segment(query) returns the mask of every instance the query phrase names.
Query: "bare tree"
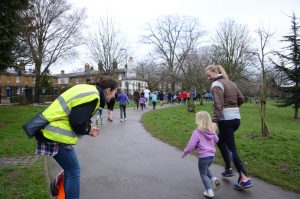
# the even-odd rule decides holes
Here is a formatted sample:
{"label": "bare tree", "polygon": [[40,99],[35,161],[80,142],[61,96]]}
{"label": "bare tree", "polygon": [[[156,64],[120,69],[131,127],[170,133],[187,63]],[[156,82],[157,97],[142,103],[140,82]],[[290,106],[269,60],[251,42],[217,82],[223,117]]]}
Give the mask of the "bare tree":
{"label": "bare tree", "polygon": [[190,17],[169,16],[165,16],[158,19],[155,25],[148,24],[146,31],[149,33],[143,37],[143,43],[154,45],[154,52],[157,57],[157,60],[161,60],[161,63],[165,65],[168,70],[168,74],[172,77],[172,92],[175,93],[175,84],[179,74],[179,68],[184,62],[188,54],[198,43],[200,37],[205,33],[200,30],[200,25],[197,19]]}
{"label": "bare tree", "polygon": [[247,26],[237,23],[233,20],[227,19],[221,23],[218,29],[214,38],[213,39],[215,42],[213,50],[214,54],[213,59],[214,62],[222,65],[225,69],[232,80],[235,81],[239,80],[240,78],[244,76],[247,67],[252,64],[253,60],[253,54],[249,52],[251,52],[250,44],[252,43]]}
{"label": "bare tree", "polygon": [[156,89],[161,82],[166,78],[166,75],[164,69],[161,65],[156,64],[155,62],[145,60],[140,62],[136,65],[138,65],[134,70],[136,73],[136,77],[141,80],[146,82],[147,83],[150,90],[152,90]]}
{"label": "bare tree", "polygon": [[273,69],[269,63],[270,57],[269,57],[272,53],[271,49],[268,52],[268,46],[270,45],[271,39],[274,34],[269,31],[264,29],[263,27],[259,27],[257,31],[256,31],[258,38],[258,48],[256,52],[253,53],[256,57],[259,63],[258,69],[261,71],[261,79],[260,100],[260,106],[261,120],[261,124],[262,136],[267,137],[268,137],[270,133],[268,127],[267,128],[266,108],[267,98],[268,88],[268,84],[270,84],[273,78],[269,78],[271,73]]}
{"label": "bare tree", "polygon": [[186,59],[184,63],[180,66],[180,80],[182,84],[184,89],[190,91],[195,89],[199,91],[203,91],[205,88],[207,80],[204,74],[204,68],[208,65],[209,61],[204,54],[205,52],[203,47],[202,49],[194,50],[188,54]]}
{"label": "bare tree", "polygon": [[180,68],[180,74],[179,79],[182,85],[184,90],[188,90],[190,91],[195,90],[199,92],[200,92],[201,102],[202,105],[203,103],[202,98],[202,94],[206,89],[207,88],[209,83],[208,82],[204,71],[205,67],[211,64],[211,60],[209,58],[208,54],[210,51],[209,47],[206,46],[196,50],[194,50],[190,53],[188,55],[184,63]]}
{"label": "bare tree", "polygon": [[29,58],[34,65],[36,78],[35,91],[35,101],[39,102],[40,77],[49,71],[51,66],[58,60],[62,58],[69,58],[74,56],[74,48],[81,44],[80,34],[80,28],[82,27],[85,17],[85,9],[76,10],[72,10],[70,4],[68,4],[66,0],[31,0],[29,4],[29,9],[23,12],[22,13],[22,17],[27,20],[24,20],[22,33],[20,39],[22,43],[26,44],[28,52]]}
{"label": "bare tree", "polygon": [[91,54],[92,59],[98,64],[98,68],[100,73],[114,76],[119,64],[126,66],[127,60],[127,51],[125,47],[126,43],[125,36],[121,32],[117,30],[112,18],[106,17],[105,19],[101,18],[97,28],[95,32],[91,33],[88,41],[88,47]]}

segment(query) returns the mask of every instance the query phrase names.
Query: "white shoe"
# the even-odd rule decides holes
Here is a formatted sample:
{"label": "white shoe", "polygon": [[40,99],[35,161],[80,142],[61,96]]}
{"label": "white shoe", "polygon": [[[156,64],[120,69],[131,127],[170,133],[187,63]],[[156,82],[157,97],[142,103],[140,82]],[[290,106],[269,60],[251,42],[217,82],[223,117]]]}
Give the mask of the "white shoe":
{"label": "white shoe", "polygon": [[212,180],[213,190],[215,191],[219,190],[221,186],[221,183],[219,179],[215,177],[212,177],[211,182]]}
{"label": "white shoe", "polygon": [[123,122],[123,119],[121,119],[120,122]]}
{"label": "white shoe", "polygon": [[126,121],[126,118],[124,118],[124,121]]}
{"label": "white shoe", "polygon": [[203,194],[205,197],[212,198],[214,197],[214,194],[212,190],[210,189],[211,190],[207,190],[203,192]]}

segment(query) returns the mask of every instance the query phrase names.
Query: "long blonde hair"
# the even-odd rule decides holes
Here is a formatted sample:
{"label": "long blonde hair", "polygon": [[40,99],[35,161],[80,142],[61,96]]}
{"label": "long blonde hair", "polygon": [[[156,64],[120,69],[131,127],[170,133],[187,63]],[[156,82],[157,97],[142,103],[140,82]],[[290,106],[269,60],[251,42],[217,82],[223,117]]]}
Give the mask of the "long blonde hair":
{"label": "long blonde hair", "polygon": [[213,127],[211,118],[208,112],[204,111],[200,111],[196,113],[196,118],[195,118],[197,126],[198,129],[202,131],[209,131],[209,132],[214,130]]}
{"label": "long blonde hair", "polygon": [[205,71],[209,71],[216,72],[218,74],[222,74],[223,78],[228,79],[229,79],[225,70],[221,65],[210,65],[206,67],[205,70]]}

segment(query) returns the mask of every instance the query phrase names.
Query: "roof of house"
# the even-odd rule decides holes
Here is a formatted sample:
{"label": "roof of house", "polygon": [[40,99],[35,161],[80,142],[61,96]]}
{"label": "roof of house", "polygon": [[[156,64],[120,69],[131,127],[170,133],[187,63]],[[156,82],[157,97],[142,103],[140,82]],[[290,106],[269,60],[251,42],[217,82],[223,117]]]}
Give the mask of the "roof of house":
{"label": "roof of house", "polygon": [[[75,77],[81,77],[92,76],[97,75],[100,73],[97,71],[92,70],[90,71],[84,72],[80,71],[82,72],[69,73],[61,74],[62,73],[58,74],[53,74],[50,76],[52,76],[60,78]],[[116,70],[115,71],[115,72],[120,73],[124,73],[125,71],[125,69],[118,69]]]}
{"label": "roof of house", "polygon": [[[19,70],[15,68],[9,67],[11,68],[7,68],[4,72],[4,74],[21,75],[20,74],[20,70]],[[23,72],[22,70],[22,74],[27,75],[35,75],[33,71],[34,70],[29,69],[31,70],[26,70]]]}

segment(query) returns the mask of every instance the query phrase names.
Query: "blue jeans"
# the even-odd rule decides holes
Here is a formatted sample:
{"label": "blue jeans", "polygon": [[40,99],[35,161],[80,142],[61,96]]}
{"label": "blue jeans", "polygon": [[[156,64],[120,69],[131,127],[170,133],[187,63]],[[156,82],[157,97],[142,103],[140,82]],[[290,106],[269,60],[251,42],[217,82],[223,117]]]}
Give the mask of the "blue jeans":
{"label": "blue jeans", "polygon": [[79,199],[80,197],[80,167],[75,150],[71,145],[67,145],[61,144],[59,146],[58,154],[54,156],[54,158],[61,167],[63,168],[64,172],[64,182],[65,198],[68,199]]}
{"label": "blue jeans", "polygon": [[199,158],[198,162],[198,166],[201,178],[204,185],[206,189],[207,190],[212,188],[211,183],[211,178],[213,177],[209,169],[209,167],[212,163],[214,159],[214,157],[207,157],[205,158]]}
{"label": "blue jeans", "polygon": [[156,109],[156,101],[152,101],[153,109]]}
{"label": "blue jeans", "polygon": [[126,119],[126,103],[125,105],[121,104],[120,105],[120,118],[123,119],[123,115],[124,115],[124,119]]}

